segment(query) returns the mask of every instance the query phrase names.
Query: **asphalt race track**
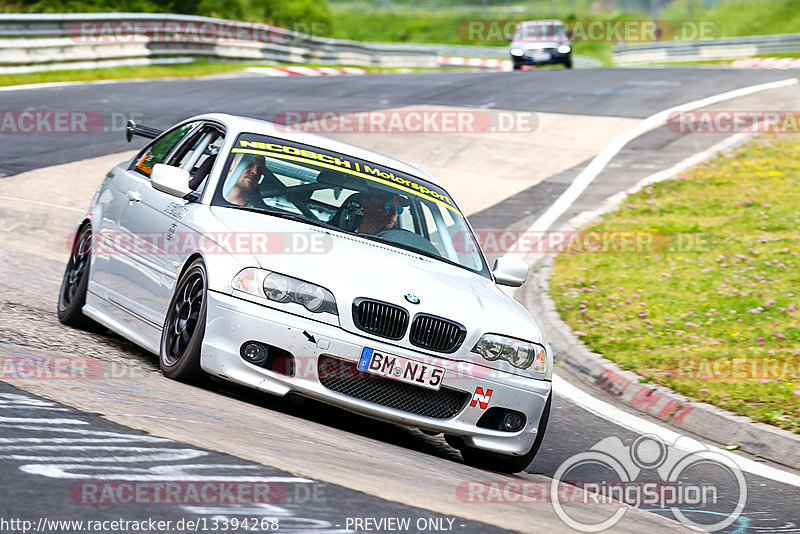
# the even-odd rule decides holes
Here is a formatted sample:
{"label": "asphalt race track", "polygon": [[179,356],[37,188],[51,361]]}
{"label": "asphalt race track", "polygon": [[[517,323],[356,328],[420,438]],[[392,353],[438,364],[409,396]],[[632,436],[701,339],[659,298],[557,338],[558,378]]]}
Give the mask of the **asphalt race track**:
{"label": "asphalt race track", "polygon": [[[56,296],[67,255],[66,238],[110,163],[101,169],[94,158],[139,149],[141,141],[128,144],[120,130],[126,117],[160,129],[194,114],[216,111],[269,119],[286,110],[378,110],[435,106],[537,113],[563,142],[545,152],[515,150],[515,161],[500,169],[508,183],[520,177],[511,194],[499,187],[489,203],[476,201],[469,217],[475,229],[526,229],[617,132],[663,109],[730,90],[793,77],[785,71],[685,68],[545,70],[508,73],[450,73],[271,79],[255,75],[194,80],[146,81],[0,91],[4,110],[64,110],[97,112],[104,123],[94,134],[2,134],[0,160],[0,354],[3,358],[86,357],[96,359],[105,371],[93,381],[3,379],[0,383],[0,464],[5,490],[0,505],[0,532],[23,531],[1,522],[15,517],[51,532],[70,531],[49,523],[43,528],[39,520],[153,520],[191,521],[221,530],[220,523],[248,517],[266,531],[276,518],[282,532],[416,531],[497,532],[570,531],[547,502],[475,502],[464,495],[467,482],[526,483],[549,489],[549,481],[563,462],[609,437],[630,445],[639,435],[592,414],[558,394],[542,449],[525,475],[510,477],[466,467],[442,438],[360,417],[307,400],[271,398],[219,382],[200,389],[166,380],[156,372],[158,359],[107,331],[76,331],[60,326],[54,315]],[[723,140],[722,134],[677,134],[661,126],[623,148],[557,225],[643,178]],[[184,484],[209,481],[267,485],[276,497],[267,505],[230,504],[195,506],[170,502],[127,503],[91,500],[99,495],[91,484],[148,481],[172,481]],[[800,487],[745,472],[747,497],[741,516],[722,532],[800,532]],[[472,142],[462,136],[426,135],[434,147],[421,148],[414,137],[363,133],[343,137],[423,166],[445,166],[431,158],[458,155],[475,167],[511,138],[486,134]],[[629,511],[613,531],[686,531],[669,510],[651,510],[645,505]],[[693,482],[716,486],[721,496],[709,515],[730,515],[741,489],[735,479],[706,465],[691,474]],[[715,105],[713,109],[797,109],[797,87],[760,93]],[[610,515],[603,506],[576,507],[577,516],[591,518]],[[545,159],[561,163],[534,180],[523,178],[545,164]],[[609,475],[602,470],[587,470],[581,478],[600,481]],[[410,521],[404,531],[396,523],[374,522],[390,518]],[[445,182],[470,191],[454,176]],[[591,123],[598,126],[581,131],[575,124]],[[568,373],[557,370],[568,381],[578,384]]]}

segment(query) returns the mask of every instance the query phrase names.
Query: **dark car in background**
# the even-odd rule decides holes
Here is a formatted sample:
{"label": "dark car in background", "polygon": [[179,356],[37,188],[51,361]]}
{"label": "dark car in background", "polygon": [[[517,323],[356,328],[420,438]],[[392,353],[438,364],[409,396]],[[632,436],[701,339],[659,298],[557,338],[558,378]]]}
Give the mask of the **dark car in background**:
{"label": "dark car in background", "polygon": [[562,64],[567,68],[572,68],[572,46],[568,32],[560,20],[535,20],[520,22],[511,38],[510,51],[514,70],[519,70],[524,66],[529,66],[555,64]]}

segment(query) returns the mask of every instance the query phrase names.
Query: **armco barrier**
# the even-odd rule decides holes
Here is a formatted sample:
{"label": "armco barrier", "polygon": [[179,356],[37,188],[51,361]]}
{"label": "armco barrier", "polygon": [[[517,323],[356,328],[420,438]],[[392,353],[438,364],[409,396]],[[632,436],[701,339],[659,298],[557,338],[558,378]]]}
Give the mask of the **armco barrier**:
{"label": "armco barrier", "polygon": [[[387,44],[373,44],[316,37],[265,25],[191,16],[136,13],[89,13],[81,14],[0,14],[0,73],[21,72],[118,64],[171,62],[202,58],[236,61],[295,63],[343,64],[386,67],[436,67],[438,55],[434,49]],[[148,36],[137,32],[136,37],[99,40],[81,39],[80,23],[113,24],[122,21],[129,23],[126,27],[134,28],[135,23],[168,25],[244,26],[252,29],[260,38],[225,38],[178,39],[166,32]]]}
{"label": "armco barrier", "polygon": [[800,52],[800,34],[781,34],[777,35],[754,36],[692,41],[676,41],[628,47],[617,47],[613,52],[613,60],[616,65],[625,66],[638,65],[652,63],[667,63],[700,61],[733,60],[777,53]]}
{"label": "armco barrier", "polygon": [[[440,56],[509,60],[507,46],[489,47],[485,46],[381,43],[368,43],[311,36],[268,25],[194,16],[139,13],[76,13],[72,14],[0,14],[0,73],[7,74],[71,68],[83,68],[185,62],[200,58],[235,61],[305,64],[311,63],[387,67],[436,67]],[[82,23],[98,25],[108,24],[112,27],[155,24],[164,29],[171,25],[220,26],[244,27],[259,35],[259,39],[201,39],[182,43],[166,30],[145,39],[111,39],[101,40],[81,39],[80,28]],[[575,68],[593,68],[601,66],[598,60],[574,56]]]}

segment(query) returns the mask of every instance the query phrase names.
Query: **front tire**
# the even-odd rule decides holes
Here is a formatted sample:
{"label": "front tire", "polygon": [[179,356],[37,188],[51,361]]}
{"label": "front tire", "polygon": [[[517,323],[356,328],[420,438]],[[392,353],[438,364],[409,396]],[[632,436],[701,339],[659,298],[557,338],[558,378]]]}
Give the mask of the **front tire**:
{"label": "front tire", "polygon": [[74,240],[70,257],[64,275],[60,289],[57,313],[59,321],[63,324],[74,327],[87,327],[93,322],[81,312],[85,303],[88,284],[92,244],[92,232],[90,224],[85,224],[79,230]]}
{"label": "front tire", "polygon": [[159,360],[162,373],[169,378],[184,382],[197,382],[205,376],[200,366],[200,352],[205,330],[207,310],[208,276],[203,260],[198,259],[192,263],[179,279],[168,309],[161,340]]}
{"label": "front tire", "polygon": [[551,406],[552,392],[546,401],[535,440],[531,448],[525,455],[519,456],[512,456],[489,452],[465,446],[460,451],[465,462],[471,466],[498,472],[511,474],[523,471],[529,466],[538,452],[544,437],[549,419]]}

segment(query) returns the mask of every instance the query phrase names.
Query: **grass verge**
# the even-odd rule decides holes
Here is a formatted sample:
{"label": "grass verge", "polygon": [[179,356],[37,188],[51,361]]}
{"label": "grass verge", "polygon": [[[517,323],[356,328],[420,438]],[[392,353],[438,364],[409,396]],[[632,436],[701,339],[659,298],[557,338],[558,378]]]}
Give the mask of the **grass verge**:
{"label": "grass verge", "polygon": [[[589,230],[611,234],[580,234],[584,244],[574,243],[555,259],[550,289],[559,313],[588,347],[651,381],[666,386],[692,398],[796,432],[800,432],[800,252],[800,135],[767,135],[676,178],[661,182],[628,197],[623,207]],[[603,253],[603,245],[613,250],[624,235],[628,240],[623,252]]]}
{"label": "grass verge", "polygon": [[195,77],[239,71],[256,65],[236,63],[228,63],[200,61],[182,64],[100,68],[96,69],[70,69],[19,74],[6,74],[0,75],[0,86],[69,81],[97,81],[113,79],[128,79],[174,77]]}
{"label": "grass verge", "polygon": [[[260,67],[289,66],[284,64],[258,64],[196,61],[191,63],[179,64],[89,69],[61,70],[32,73],[0,75],[0,86],[5,86],[44,83],[72,81],[89,81],[166,78],[190,78],[237,72],[253,67]],[[444,68],[422,68],[410,69],[347,65],[339,65],[335,67],[357,67],[369,72],[382,73],[414,71],[424,72],[438,70],[448,70]],[[296,66],[311,67],[330,67],[331,65],[304,64]]]}

